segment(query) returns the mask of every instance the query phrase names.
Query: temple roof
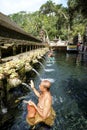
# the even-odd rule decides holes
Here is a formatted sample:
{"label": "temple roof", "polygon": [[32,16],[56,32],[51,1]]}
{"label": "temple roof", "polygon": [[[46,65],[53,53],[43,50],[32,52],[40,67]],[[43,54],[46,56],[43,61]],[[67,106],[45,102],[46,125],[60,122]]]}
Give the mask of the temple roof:
{"label": "temple roof", "polygon": [[41,42],[41,40],[35,37],[30,34],[29,34],[26,32],[21,28],[14,22],[12,20],[11,21],[9,17],[5,15],[0,12],[0,25],[6,28],[18,33],[28,37],[29,38],[33,41]]}

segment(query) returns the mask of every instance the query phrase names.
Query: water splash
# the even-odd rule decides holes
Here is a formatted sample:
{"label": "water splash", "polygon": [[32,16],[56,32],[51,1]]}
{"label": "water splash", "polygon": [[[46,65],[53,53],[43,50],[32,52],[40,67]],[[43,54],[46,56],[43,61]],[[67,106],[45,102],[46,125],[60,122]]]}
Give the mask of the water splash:
{"label": "water splash", "polygon": [[55,80],[50,78],[41,78],[39,73],[33,68],[32,70],[37,74],[41,81],[46,80],[50,81],[51,83],[55,82]]}
{"label": "water splash", "polygon": [[43,79],[45,78],[41,78],[41,81],[46,80],[51,81],[49,82],[53,83],[56,81],[54,79],[48,78]]}
{"label": "water splash", "polygon": [[55,62],[55,61],[54,57],[50,58],[47,58],[47,63],[50,64],[54,64]]}
{"label": "water splash", "polygon": [[3,114],[7,113],[7,108],[2,108],[2,110],[1,110]]}
{"label": "water splash", "polygon": [[59,98],[61,104],[63,102],[63,98],[61,96]]}
{"label": "water splash", "polygon": [[4,107],[3,102],[2,100],[1,103],[1,110],[3,114],[4,114],[8,112],[6,107]]}
{"label": "water splash", "polygon": [[56,71],[54,69],[45,69],[46,72]]}
{"label": "water splash", "polygon": [[52,64],[50,63],[48,64],[46,65],[48,66],[52,66]]}
{"label": "water splash", "polygon": [[56,96],[52,96],[52,102],[53,106],[56,102],[57,105],[58,101],[58,98]]}

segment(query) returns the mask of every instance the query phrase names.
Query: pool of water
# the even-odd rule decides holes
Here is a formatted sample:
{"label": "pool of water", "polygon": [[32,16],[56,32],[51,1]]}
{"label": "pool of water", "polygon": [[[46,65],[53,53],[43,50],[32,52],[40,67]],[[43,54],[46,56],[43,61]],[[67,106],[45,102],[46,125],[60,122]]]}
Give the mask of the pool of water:
{"label": "pool of water", "polygon": [[[54,52],[54,56],[55,54],[53,61],[51,61],[49,62],[47,57],[44,59],[47,59],[43,62],[43,66],[41,66],[40,70],[37,70],[39,74],[39,77],[37,74],[35,78],[33,78],[36,87],[38,90],[38,86],[40,82],[40,80],[46,79],[50,80],[52,84],[51,87],[51,91],[53,99],[53,106],[56,112],[56,119],[53,127],[49,129],[54,130],[87,130],[87,64],[86,60],[85,62],[81,59],[81,55],[64,53],[58,53]],[[21,100],[15,110],[13,109],[11,110],[7,113],[5,119],[7,116],[11,116],[10,120],[6,122],[4,126],[2,126],[2,130],[29,130],[30,126],[27,124],[26,119],[27,110],[26,108],[26,104],[24,104]],[[37,99],[32,91],[31,91],[25,95],[27,96],[22,97],[27,100],[31,99],[36,103],[37,103]],[[42,130],[42,129],[47,130],[44,128],[39,128]]]}

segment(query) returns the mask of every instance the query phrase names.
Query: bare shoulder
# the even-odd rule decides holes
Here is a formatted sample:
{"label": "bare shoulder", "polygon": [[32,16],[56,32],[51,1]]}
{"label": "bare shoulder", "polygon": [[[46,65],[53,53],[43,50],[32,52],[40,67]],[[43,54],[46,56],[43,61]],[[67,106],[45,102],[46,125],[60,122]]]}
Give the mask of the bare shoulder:
{"label": "bare shoulder", "polygon": [[47,93],[45,97],[47,99],[51,101],[52,101],[52,97],[50,93]]}

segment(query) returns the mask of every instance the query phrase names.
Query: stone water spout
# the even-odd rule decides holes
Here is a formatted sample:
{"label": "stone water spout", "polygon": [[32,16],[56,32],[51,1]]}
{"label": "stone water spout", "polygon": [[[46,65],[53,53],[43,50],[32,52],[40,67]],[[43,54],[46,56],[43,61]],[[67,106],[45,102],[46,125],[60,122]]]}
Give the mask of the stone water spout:
{"label": "stone water spout", "polygon": [[13,72],[7,80],[10,86],[15,87],[21,84],[22,82],[18,77],[18,75],[15,71],[14,74]]}
{"label": "stone water spout", "polygon": [[28,72],[31,70],[32,70],[32,66],[27,62],[25,64],[25,71]]}

